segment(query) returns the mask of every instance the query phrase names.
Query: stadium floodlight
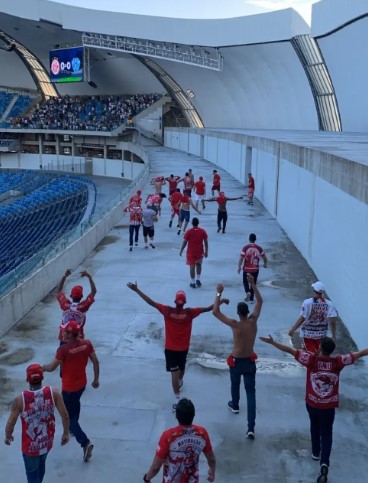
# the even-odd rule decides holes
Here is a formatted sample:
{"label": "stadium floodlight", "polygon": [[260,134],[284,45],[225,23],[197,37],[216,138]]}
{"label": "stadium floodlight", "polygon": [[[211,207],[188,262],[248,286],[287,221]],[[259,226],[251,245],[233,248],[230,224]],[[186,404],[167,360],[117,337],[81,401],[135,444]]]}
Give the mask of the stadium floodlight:
{"label": "stadium floodlight", "polygon": [[158,58],[218,71],[222,71],[223,67],[223,58],[218,48],[206,47],[155,41],[126,37],[105,35],[92,33],[82,33],[82,43],[84,47],[94,47],[92,48],[128,53],[140,56]]}

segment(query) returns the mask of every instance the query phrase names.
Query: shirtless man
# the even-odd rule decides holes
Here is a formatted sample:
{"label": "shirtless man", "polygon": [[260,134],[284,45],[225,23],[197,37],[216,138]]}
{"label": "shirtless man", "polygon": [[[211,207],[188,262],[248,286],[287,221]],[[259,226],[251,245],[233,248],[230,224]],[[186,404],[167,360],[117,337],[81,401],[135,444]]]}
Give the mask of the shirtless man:
{"label": "shirtless man", "polygon": [[257,332],[257,322],[262,308],[263,300],[251,274],[248,274],[248,282],[254,291],[256,299],[256,303],[252,313],[250,315],[248,306],[244,301],[237,304],[237,312],[239,320],[229,318],[220,311],[220,301],[224,288],[222,284],[217,284],[217,293],[215,299],[213,311],[213,315],[226,325],[232,329],[233,335],[233,351],[227,359],[230,371],[231,387],[231,395],[232,399],[228,402],[229,409],[235,414],[239,413],[240,388],[241,376],[244,378],[244,383],[247,399],[247,410],[248,428],[246,434],[247,438],[254,440],[255,436],[254,433],[256,414],[255,380],[256,370],[256,366],[255,361],[257,356],[254,352],[254,344]]}
{"label": "shirtless man", "polygon": [[228,219],[227,208],[226,206],[228,201],[239,200],[243,198],[242,196],[233,198],[227,197],[223,191],[219,192],[219,196],[204,200],[202,201],[212,202],[216,201],[218,204],[217,227],[218,225],[217,233],[220,233],[221,229],[223,234],[225,233],[227,221]]}
{"label": "shirtless man", "polygon": [[201,212],[197,209],[192,200],[189,196],[188,196],[184,194],[183,195],[180,201],[179,228],[177,234],[180,235],[183,222],[184,220],[184,224],[183,233],[185,232],[190,219],[190,206],[192,206],[197,213],[201,214]]}
{"label": "shirtless man", "polygon": [[158,194],[162,193],[162,186],[166,184],[165,178],[161,176],[160,176],[152,179],[150,184],[155,186],[155,193]]}

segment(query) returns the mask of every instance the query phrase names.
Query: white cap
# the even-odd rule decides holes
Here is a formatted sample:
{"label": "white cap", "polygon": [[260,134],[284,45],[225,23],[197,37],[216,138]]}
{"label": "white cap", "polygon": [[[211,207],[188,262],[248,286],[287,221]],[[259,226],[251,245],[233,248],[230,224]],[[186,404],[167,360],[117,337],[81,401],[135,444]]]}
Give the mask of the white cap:
{"label": "white cap", "polygon": [[322,282],[318,281],[312,284],[311,285],[315,292],[316,292],[320,293],[325,292],[325,286]]}

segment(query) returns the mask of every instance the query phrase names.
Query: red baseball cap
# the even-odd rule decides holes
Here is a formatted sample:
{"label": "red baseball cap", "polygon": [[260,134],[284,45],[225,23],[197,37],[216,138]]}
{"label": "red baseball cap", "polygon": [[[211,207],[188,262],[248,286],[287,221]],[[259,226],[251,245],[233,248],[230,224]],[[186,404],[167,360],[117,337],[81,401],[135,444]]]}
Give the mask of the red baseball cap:
{"label": "red baseball cap", "polygon": [[74,335],[78,335],[80,331],[80,327],[78,323],[75,320],[71,320],[66,324],[65,328],[66,332],[70,333]]}
{"label": "red baseball cap", "polygon": [[70,293],[71,298],[78,298],[78,299],[83,297],[83,287],[79,285],[75,286],[71,289],[71,295]]}
{"label": "red baseball cap", "polygon": [[31,364],[33,365],[28,366],[26,370],[27,379],[26,377],[27,382],[32,383],[38,384],[40,382],[44,379],[42,366],[39,364]]}
{"label": "red baseball cap", "polygon": [[186,302],[186,295],[184,291],[179,291],[176,293],[175,302],[176,304],[180,305],[184,305]]}

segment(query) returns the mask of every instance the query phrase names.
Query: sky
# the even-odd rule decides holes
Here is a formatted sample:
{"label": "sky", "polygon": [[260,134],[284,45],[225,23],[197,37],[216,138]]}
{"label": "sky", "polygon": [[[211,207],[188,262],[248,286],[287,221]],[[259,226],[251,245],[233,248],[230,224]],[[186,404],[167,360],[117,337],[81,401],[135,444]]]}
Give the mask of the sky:
{"label": "sky", "polygon": [[163,16],[181,18],[225,18],[256,14],[288,8],[293,8],[300,13],[309,25],[311,20],[311,5],[319,0],[104,0],[102,3],[101,0],[49,0],[71,5],[88,8],[99,9],[129,13]]}

